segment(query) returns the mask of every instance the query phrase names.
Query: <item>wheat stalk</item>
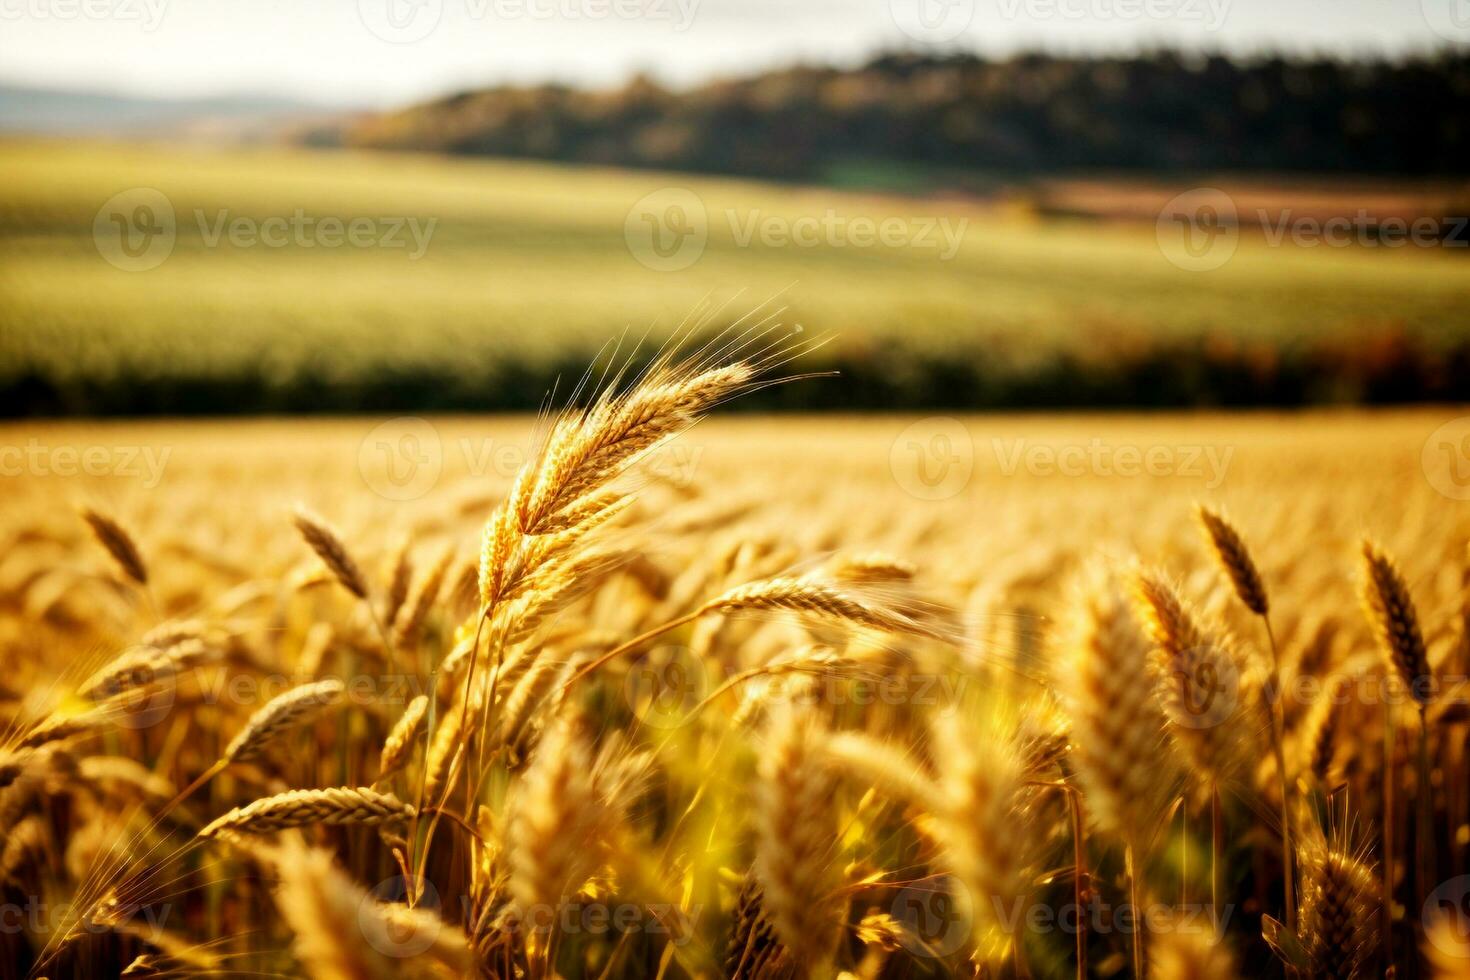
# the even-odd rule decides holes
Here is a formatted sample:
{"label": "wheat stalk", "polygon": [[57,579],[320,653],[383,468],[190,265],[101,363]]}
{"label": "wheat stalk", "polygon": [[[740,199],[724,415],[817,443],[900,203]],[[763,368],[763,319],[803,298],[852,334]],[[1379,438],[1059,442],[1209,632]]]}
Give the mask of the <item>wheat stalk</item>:
{"label": "wheat stalk", "polygon": [[402,959],[388,954],[400,948],[385,921],[372,913],[373,901],[334,863],[328,853],[296,846],[273,862],[280,879],[274,897],[282,916],[295,933],[294,952],[307,974],[316,980],[392,980],[400,975],[404,965]]}
{"label": "wheat stalk", "polygon": [[1135,844],[1143,844],[1161,816],[1167,787],[1174,777],[1174,762],[1166,751],[1166,719],[1154,695],[1154,683],[1148,667],[1148,649],[1113,578],[1097,567],[1083,578],[1063,630],[1058,633],[1054,680],[1068,707],[1073,729],[1072,754],[1093,817],[1106,829]]}
{"label": "wheat stalk", "polygon": [[91,507],[82,509],[82,517],[89,526],[95,538],[109,554],[125,575],[140,585],[147,585],[148,571],[134,538],[117,520]]}
{"label": "wheat stalk", "polygon": [[414,817],[414,808],[392,795],[367,788],[334,787],[322,789],[293,790],[257,800],[243,807],[237,807],[213,821],[198,833],[200,838],[209,838],[226,831],[237,834],[262,834],[315,824],[338,825],[376,825],[403,821]]}
{"label": "wheat stalk", "polygon": [[1256,615],[1267,616],[1269,609],[1269,598],[1261,576],[1239,531],[1221,514],[1202,505],[1197,508],[1197,517],[1212,546],[1215,558],[1232,583],[1241,602]]}
{"label": "wheat stalk", "polygon": [[389,566],[388,586],[384,594],[382,620],[386,627],[392,627],[407,597],[413,570],[411,551],[411,541],[405,536],[394,550]]}
{"label": "wheat stalk", "polygon": [[329,679],[300,686],[277,696],[253,714],[242,729],[228,745],[223,755],[226,765],[257,759],[266,747],[287,732],[311,719],[323,709],[337,701],[346,689],[339,680]]}
{"label": "wheat stalk", "polygon": [[408,761],[427,713],[428,697],[420,694],[409,703],[385,739],[380,755],[377,781],[381,783],[403,768]]}
{"label": "wheat stalk", "polygon": [[788,709],[774,713],[760,760],[755,812],[755,873],[763,890],[765,907],[777,937],[812,976],[824,975],[835,953],[845,915],[845,904],[839,899],[836,860],[836,822],[832,808],[833,779],[818,750],[823,737],[814,717]]}
{"label": "wheat stalk", "polygon": [[394,642],[401,648],[408,648],[416,644],[423,624],[439,594],[453,558],[453,550],[447,547],[428,571],[415,590],[395,631]]}
{"label": "wheat stalk", "polygon": [[302,537],[340,584],[359,599],[367,599],[368,589],[366,580],[341,538],[324,520],[299,505],[293,513],[293,522]]}
{"label": "wheat stalk", "polygon": [[1350,978],[1362,976],[1377,950],[1377,882],[1373,871],[1345,849],[1340,842],[1319,841],[1303,848],[1299,861],[1302,877],[1299,923],[1302,945],[1309,958],[1314,976]]}
{"label": "wheat stalk", "polygon": [[218,660],[219,650],[198,638],[184,638],[164,647],[147,644],[126,650],[100,668],[78,687],[77,696],[95,700],[114,697],[125,692],[170,680],[183,671]]}
{"label": "wheat stalk", "polygon": [[18,875],[34,858],[43,857],[47,851],[50,843],[50,830],[41,816],[33,814],[23,818],[12,827],[7,828],[4,841],[0,846],[0,885],[12,883],[19,884]]}
{"label": "wheat stalk", "polygon": [[[571,723],[564,721],[554,726],[542,739],[517,790],[508,825],[509,890],[523,914],[544,916],[546,909],[556,909],[582,886],[600,862],[598,847],[603,838],[603,802],[598,796],[592,754]],[[534,925],[545,928],[544,920]]]}
{"label": "wheat stalk", "polygon": [[909,582],[917,576],[918,570],[915,564],[906,560],[878,552],[844,556],[831,564],[831,576],[838,581],[869,584],[878,583]]}
{"label": "wheat stalk", "polygon": [[790,968],[790,955],[777,937],[763,906],[761,886],[754,875],[746,875],[739,890],[733,915],[733,923],[725,955],[725,975],[733,980],[780,976]]}
{"label": "wheat stalk", "polygon": [[1294,911],[1296,907],[1292,861],[1294,853],[1294,806],[1291,793],[1292,779],[1287,769],[1284,745],[1286,724],[1284,710],[1279,702],[1281,681],[1279,656],[1269,617],[1269,598],[1261,576],[1242,537],[1233,525],[1218,513],[1200,505],[1197,511],[1198,518],[1211,544],[1218,563],[1229,577],[1241,602],[1263,620],[1271,650],[1270,676],[1273,701],[1269,704],[1270,740],[1278,774],[1283,833],[1282,854],[1288,928],[1294,928]]}
{"label": "wheat stalk", "polygon": [[1205,631],[1175,589],[1156,573],[1138,571],[1133,578],[1136,611],[1156,645],[1151,663],[1156,680],[1158,693],[1171,734],[1200,773],[1217,786],[1229,782],[1252,756],[1252,742],[1259,733],[1247,708],[1256,706],[1244,682],[1244,672],[1233,645],[1224,635]]}
{"label": "wheat stalk", "polygon": [[115,702],[104,702],[77,714],[54,714],[25,732],[13,743],[13,747],[21,749],[33,749],[75,737],[94,733],[104,726],[113,722],[123,713]]}
{"label": "wheat stalk", "polygon": [[1421,707],[1427,704],[1430,694],[1423,683],[1432,677],[1424,641],[1414,603],[1397,564],[1372,541],[1364,541],[1361,549],[1363,574],[1361,594],[1366,614],[1375,631],[1389,667],[1407,686],[1410,694]]}
{"label": "wheat stalk", "polygon": [[997,722],[975,723],[957,711],[935,717],[931,741],[939,757],[937,831],[944,848],[944,858],[959,886],[961,904],[968,908],[977,933],[973,938],[978,962],[995,961],[1004,956],[1015,938],[1007,931],[1014,926],[1002,918],[1012,912],[1023,897],[1031,839],[1024,829],[1036,819],[1026,811],[1024,795],[1025,767],[1012,734],[995,731]]}
{"label": "wheat stalk", "polygon": [[929,627],[903,615],[860,600],[831,586],[803,579],[777,578],[735,588],[709,601],[701,608],[701,612],[730,612],[744,610],[780,610],[797,612],[845,622],[883,632],[940,637]]}

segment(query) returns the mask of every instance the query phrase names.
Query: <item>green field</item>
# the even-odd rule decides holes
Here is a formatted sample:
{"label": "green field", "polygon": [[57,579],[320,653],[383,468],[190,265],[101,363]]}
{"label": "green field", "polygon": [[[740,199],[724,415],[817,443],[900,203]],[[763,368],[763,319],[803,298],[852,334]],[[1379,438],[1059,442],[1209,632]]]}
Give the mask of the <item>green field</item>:
{"label": "green field", "polygon": [[[0,143],[0,387],[11,413],[37,412],[510,407],[534,404],[549,369],[579,364],[616,333],[670,329],[706,297],[740,312],[768,300],[809,335],[836,335],[812,366],[837,365],[851,376],[843,404],[946,405],[1077,403],[1228,401],[1241,384],[1245,401],[1413,399],[1442,393],[1422,388],[1438,360],[1470,343],[1470,280],[1463,248],[1272,247],[1247,233],[1230,259],[1212,272],[1182,270],[1163,256],[1153,223],[1040,218],[1024,207],[949,198],[900,197],[673,175],[536,164],[276,149],[227,149],[23,141]],[[624,226],[641,198],[672,186],[693,191],[705,213],[708,242],[696,262],[676,272],[647,268],[629,246]],[[139,186],[160,191],[173,210],[176,240],[163,263],[140,272],[114,267],[94,240],[94,219],[112,196]],[[421,258],[406,227],[394,248],[309,237],[279,245],[213,232],[240,218],[259,231],[299,213],[310,219],[369,220],[373,242],[402,218],[435,223]],[[787,228],[839,227],[816,233],[815,245],[741,236],[756,222]],[[889,242],[867,242],[860,230],[896,218]],[[947,261],[940,219],[964,230]]]}

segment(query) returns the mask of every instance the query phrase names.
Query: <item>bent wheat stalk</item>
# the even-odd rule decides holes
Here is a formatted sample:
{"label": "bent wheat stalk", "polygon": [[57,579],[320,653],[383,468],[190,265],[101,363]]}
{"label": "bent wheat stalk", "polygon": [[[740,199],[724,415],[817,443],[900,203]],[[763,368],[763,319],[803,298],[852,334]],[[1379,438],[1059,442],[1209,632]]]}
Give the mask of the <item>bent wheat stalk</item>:
{"label": "bent wheat stalk", "polygon": [[1269,712],[1272,749],[1278,773],[1283,833],[1282,856],[1286,921],[1288,929],[1295,928],[1294,811],[1290,788],[1292,781],[1287,771],[1284,747],[1285,719],[1281,698],[1280,658],[1269,615],[1269,597],[1262,578],[1243,538],[1235,527],[1219,513],[1200,505],[1197,512],[1199,520],[1211,544],[1218,563],[1230,579],[1241,602],[1263,622],[1271,652]]}

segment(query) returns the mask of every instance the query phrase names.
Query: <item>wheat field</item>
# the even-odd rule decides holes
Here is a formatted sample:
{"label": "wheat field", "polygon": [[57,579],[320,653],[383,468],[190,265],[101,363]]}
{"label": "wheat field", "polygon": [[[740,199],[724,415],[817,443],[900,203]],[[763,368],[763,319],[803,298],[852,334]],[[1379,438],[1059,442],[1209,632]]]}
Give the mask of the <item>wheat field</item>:
{"label": "wheat field", "polygon": [[[0,388],[18,415],[354,411],[375,404],[476,411],[530,407],[557,371],[576,371],[618,331],[674,324],[710,294],[755,303],[778,295],[790,321],[836,339],[814,357],[846,372],[852,383],[787,389],[795,406],[1060,405],[1081,404],[1280,404],[1418,400],[1445,386],[1470,343],[1470,290],[1460,249],[1274,246],[1258,231],[1245,233],[1228,263],[1205,272],[1178,267],[1161,249],[1153,213],[1175,190],[1163,191],[1143,221],[1049,216],[1037,202],[895,195],[677,174],[512,161],[250,147],[225,148],[8,138],[0,147]],[[177,239],[157,268],[117,268],[100,248],[95,224],[111,200],[143,190],[164,196]],[[674,272],[648,267],[627,231],[642,202],[676,191],[695,194],[706,216],[707,243],[694,264]],[[296,240],[240,242],[220,229],[236,221],[258,228],[300,214],[318,220],[382,222],[394,248]],[[764,222],[787,228],[829,216],[841,221],[896,222],[923,238],[909,245],[858,247],[841,237],[805,244],[755,233]],[[1246,214],[1259,206],[1306,213],[1312,201],[1230,185]],[[1423,360],[1426,369],[1381,393],[1379,376]],[[1088,214],[1087,194],[1074,190],[1066,210]],[[1112,211],[1104,185],[1096,211]]]}
{"label": "wheat field", "polygon": [[698,352],[588,386],[542,417],[39,424],[0,426],[5,504],[0,514],[0,883],[0,961],[6,976],[619,977],[1047,977],[1464,976],[1470,786],[1461,682],[1470,668],[1470,567],[1463,410],[1194,416],[718,417],[721,404],[792,371],[758,346]]}

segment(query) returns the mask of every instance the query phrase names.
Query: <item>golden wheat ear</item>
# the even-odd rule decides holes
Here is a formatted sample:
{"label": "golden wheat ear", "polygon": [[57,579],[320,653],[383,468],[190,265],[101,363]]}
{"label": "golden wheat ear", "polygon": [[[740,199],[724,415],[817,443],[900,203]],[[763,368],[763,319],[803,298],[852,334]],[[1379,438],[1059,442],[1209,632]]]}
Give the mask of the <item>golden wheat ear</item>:
{"label": "golden wheat ear", "polygon": [[1201,505],[1197,509],[1197,517],[1210,543],[1217,562],[1230,580],[1240,601],[1256,615],[1265,616],[1269,610],[1269,597],[1262,578],[1243,538],[1235,527],[1220,513]]}
{"label": "golden wheat ear", "polygon": [[334,825],[374,825],[402,822],[414,817],[414,807],[389,794],[366,788],[335,787],[326,789],[294,790],[260,799],[242,807],[237,807],[213,821],[199,832],[198,837],[207,838],[226,834],[263,834],[317,824]]}
{"label": "golden wheat ear", "polygon": [[776,935],[797,961],[815,977],[830,967],[846,918],[846,901],[842,900],[836,863],[837,821],[832,806],[835,781],[819,750],[822,736],[816,717],[787,708],[773,713],[765,747],[758,766],[760,779],[755,812],[755,874],[764,892],[763,904]]}
{"label": "golden wheat ear", "polygon": [[410,758],[427,713],[428,697],[420,694],[410,702],[385,739],[380,755],[377,782],[382,783],[406,766]]}
{"label": "golden wheat ear", "polygon": [[1362,580],[1361,594],[1365,612],[1374,630],[1389,667],[1407,686],[1412,697],[1421,707],[1427,704],[1430,696],[1426,682],[1432,675],[1415,605],[1399,567],[1389,555],[1371,541],[1364,541],[1361,548]]}
{"label": "golden wheat ear", "polygon": [[298,504],[293,514],[293,523],[304,540],[340,584],[356,597],[365,599],[369,593],[366,579],[338,533],[322,519]]}
{"label": "golden wheat ear", "polygon": [[1071,603],[1053,639],[1056,686],[1072,720],[1071,759],[1085,793],[1090,813],[1104,829],[1142,846],[1161,822],[1165,801],[1177,776],[1177,764],[1166,736],[1167,720],[1154,695],[1154,681],[1148,665],[1148,643],[1132,617],[1117,578],[1100,566],[1092,566],[1080,577]]}
{"label": "golden wheat ear", "polygon": [[255,713],[227,747],[223,755],[226,764],[253,760],[260,757],[266,747],[294,728],[304,724],[342,697],[345,689],[341,681],[329,679],[294,688],[275,697]]}
{"label": "golden wheat ear", "polygon": [[1378,882],[1372,868],[1347,845],[1345,833],[1338,832],[1325,837],[1319,833],[1303,844],[1298,858],[1301,880],[1298,921],[1300,947],[1308,958],[1312,975],[1324,977],[1354,977],[1366,975],[1364,971],[1376,956],[1379,941]]}
{"label": "golden wheat ear", "polygon": [[88,507],[83,509],[81,516],[88,525],[99,544],[104,548],[127,577],[140,585],[147,585],[148,572],[136,540],[116,519],[93,508]]}

